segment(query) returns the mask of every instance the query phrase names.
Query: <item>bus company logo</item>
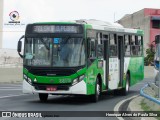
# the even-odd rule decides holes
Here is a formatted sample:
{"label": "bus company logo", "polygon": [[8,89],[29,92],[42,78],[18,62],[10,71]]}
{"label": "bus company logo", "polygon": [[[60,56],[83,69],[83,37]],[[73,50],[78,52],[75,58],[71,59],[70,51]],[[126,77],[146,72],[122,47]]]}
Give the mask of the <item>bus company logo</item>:
{"label": "bus company logo", "polygon": [[11,21],[8,22],[10,23],[20,23],[19,19],[20,17],[18,12],[17,11],[13,11],[11,12],[10,12],[9,16]]}

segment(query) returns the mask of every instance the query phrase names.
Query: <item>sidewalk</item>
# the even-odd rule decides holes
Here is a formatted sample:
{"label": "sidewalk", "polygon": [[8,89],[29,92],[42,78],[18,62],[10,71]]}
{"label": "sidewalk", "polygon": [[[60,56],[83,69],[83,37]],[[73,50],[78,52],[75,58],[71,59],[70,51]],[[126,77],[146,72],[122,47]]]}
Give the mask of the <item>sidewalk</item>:
{"label": "sidewalk", "polygon": [[[145,87],[141,89],[141,93],[140,91],[141,96],[137,97],[130,102],[128,107],[128,111],[160,111],[160,104],[159,104],[155,102],[156,100],[160,102],[160,98],[158,98],[156,93],[154,89],[151,87],[153,86],[147,85]],[[160,117],[157,118],[153,117],[144,117],[142,118],[138,117],[136,118],[131,118],[134,120],[160,120]]]}
{"label": "sidewalk", "polygon": [[[160,104],[157,103],[150,99],[152,99],[152,98],[156,100],[160,100],[157,95],[158,90],[156,84],[154,84],[155,80],[154,67],[152,66],[145,66],[144,73],[144,77],[147,78],[153,79],[153,83],[150,83],[143,88],[140,92],[141,96],[135,98],[130,102],[128,107],[128,111],[160,111]],[[139,117],[135,118],[137,117],[132,117],[133,120],[160,120],[160,118],[149,117],[145,117],[141,118]]]}
{"label": "sidewalk", "polygon": [[[146,99],[144,97],[140,96],[135,98],[129,103],[128,110],[129,111],[150,111],[148,110],[144,110],[144,107],[146,109],[148,104],[150,104],[150,101],[146,101]],[[154,117],[132,117],[133,120],[159,120],[159,117],[158,119]],[[143,110],[142,108],[143,106]]]}

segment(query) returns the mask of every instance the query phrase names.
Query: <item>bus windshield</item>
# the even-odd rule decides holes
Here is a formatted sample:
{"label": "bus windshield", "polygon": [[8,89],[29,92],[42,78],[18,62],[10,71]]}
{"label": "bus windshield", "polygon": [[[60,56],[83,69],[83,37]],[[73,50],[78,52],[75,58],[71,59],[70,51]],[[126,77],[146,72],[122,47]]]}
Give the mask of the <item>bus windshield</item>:
{"label": "bus windshield", "polygon": [[71,38],[67,37],[69,38],[27,38],[25,42],[25,49],[24,56],[25,54],[24,61],[24,65],[31,66],[38,66],[49,67],[47,66],[56,67],[73,67],[85,65],[85,51],[84,42],[83,38]]}

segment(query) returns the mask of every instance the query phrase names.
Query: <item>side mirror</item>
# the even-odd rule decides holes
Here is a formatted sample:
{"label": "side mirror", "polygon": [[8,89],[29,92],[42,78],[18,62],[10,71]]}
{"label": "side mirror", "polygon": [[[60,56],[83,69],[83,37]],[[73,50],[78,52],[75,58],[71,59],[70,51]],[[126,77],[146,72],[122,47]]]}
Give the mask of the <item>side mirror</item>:
{"label": "side mirror", "polygon": [[22,45],[22,41],[18,41],[18,45],[17,50],[19,52],[21,52]]}
{"label": "side mirror", "polygon": [[19,39],[17,47],[17,51],[21,58],[23,58],[23,54],[22,56],[20,53],[22,50],[21,51],[22,47],[22,41],[21,40],[26,37],[24,35]]}

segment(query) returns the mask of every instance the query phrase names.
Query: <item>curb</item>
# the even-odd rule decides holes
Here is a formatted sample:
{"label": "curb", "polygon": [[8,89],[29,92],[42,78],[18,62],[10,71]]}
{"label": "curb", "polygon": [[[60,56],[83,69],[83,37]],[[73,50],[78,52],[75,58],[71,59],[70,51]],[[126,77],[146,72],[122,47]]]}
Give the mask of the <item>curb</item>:
{"label": "curb", "polygon": [[147,86],[148,88],[148,84],[146,84],[142,89],[141,87],[140,94],[140,95],[150,100],[151,101],[152,101],[160,105],[160,101],[144,93],[143,91]]}
{"label": "curb", "polygon": [[[129,105],[128,106],[127,111],[143,111],[140,105],[141,100],[145,98],[141,96],[139,96],[130,101]],[[130,117],[131,120],[158,120],[156,118],[152,117]]]}

